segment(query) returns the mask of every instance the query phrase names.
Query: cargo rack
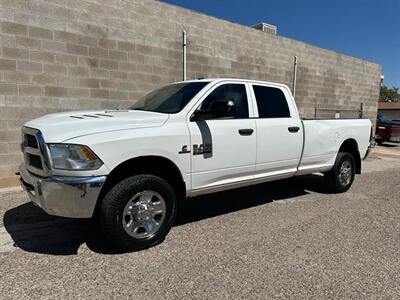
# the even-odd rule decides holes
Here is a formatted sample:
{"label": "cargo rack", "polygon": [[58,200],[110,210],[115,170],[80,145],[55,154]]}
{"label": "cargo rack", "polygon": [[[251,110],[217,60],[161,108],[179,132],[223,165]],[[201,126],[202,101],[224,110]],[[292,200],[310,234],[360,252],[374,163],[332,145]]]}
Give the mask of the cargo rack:
{"label": "cargo rack", "polygon": [[[361,119],[365,116],[364,115],[363,111],[364,107],[363,103],[360,103],[360,108],[358,109],[331,109],[314,107],[314,119],[328,119],[326,118],[333,119]],[[322,116],[319,115],[324,115]]]}

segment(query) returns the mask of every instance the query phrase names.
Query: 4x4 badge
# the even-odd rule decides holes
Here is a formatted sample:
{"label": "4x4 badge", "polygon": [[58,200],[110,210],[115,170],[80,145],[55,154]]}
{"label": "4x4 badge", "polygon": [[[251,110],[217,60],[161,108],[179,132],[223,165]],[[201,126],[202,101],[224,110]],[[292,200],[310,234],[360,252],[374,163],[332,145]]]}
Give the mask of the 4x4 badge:
{"label": "4x4 badge", "polygon": [[210,154],[212,153],[212,144],[198,144],[200,145],[194,144],[193,147],[193,155]]}

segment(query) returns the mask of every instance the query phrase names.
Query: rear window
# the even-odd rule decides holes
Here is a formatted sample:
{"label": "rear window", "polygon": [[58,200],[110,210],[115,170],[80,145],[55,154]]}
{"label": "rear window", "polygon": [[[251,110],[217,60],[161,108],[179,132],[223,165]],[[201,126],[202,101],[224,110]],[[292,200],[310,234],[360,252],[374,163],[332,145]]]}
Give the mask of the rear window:
{"label": "rear window", "polygon": [[285,96],[281,90],[277,88],[263,86],[253,85],[253,88],[256,99],[258,109],[259,117],[262,118],[285,118],[290,117],[290,113],[288,105]]}

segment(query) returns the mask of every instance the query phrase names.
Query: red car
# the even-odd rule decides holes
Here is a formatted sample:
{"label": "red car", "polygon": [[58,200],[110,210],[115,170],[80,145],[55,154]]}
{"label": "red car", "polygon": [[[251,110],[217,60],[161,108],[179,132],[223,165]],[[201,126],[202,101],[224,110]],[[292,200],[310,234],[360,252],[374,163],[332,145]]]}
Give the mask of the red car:
{"label": "red car", "polygon": [[380,113],[378,113],[376,131],[375,135],[375,139],[378,144],[383,144],[381,143],[391,141],[394,142],[400,142],[400,121],[394,120],[392,120]]}

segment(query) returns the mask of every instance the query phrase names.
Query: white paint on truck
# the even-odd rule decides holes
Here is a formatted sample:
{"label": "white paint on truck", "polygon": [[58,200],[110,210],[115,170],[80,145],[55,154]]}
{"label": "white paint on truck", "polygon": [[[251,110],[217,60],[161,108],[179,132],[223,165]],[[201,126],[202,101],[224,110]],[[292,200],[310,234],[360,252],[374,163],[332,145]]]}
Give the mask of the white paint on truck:
{"label": "white paint on truck", "polygon": [[[49,213],[69,217],[91,217],[98,202],[102,187],[113,180],[119,167],[126,166],[135,174],[135,162],[144,157],[150,165],[155,158],[161,158],[175,166],[187,197],[268,181],[317,172],[340,172],[334,168],[338,161],[339,150],[345,145],[344,153],[352,155],[355,163],[345,164],[339,169],[345,173],[360,171],[360,161],[367,155],[370,144],[371,122],[367,119],[345,119],[301,120],[293,97],[287,85],[267,82],[236,79],[203,79],[172,84],[154,92],[145,98],[143,107],[124,110],[71,112],[52,114],[27,122],[23,128],[25,139],[23,145],[26,163],[20,167],[23,185],[29,192],[33,201]],[[68,169],[55,167],[49,144],[64,151],[60,144],[72,148],[76,145],[87,159],[97,158],[98,168],[74,168]],[[201,86],[189,99],[182,91],[191,85]],[[153,166],[152,172],[159,174],[170,184],[168,177],[174,170],[155,171]],[[32,148],[27,138],[36,139],[39,146]],[[74,162],[73,154],[68,163],[79,165],[82,161]],[[169,93],[173,95],[162,103],[162,97]],[[145,163],[139,167],[146,173]],[[156,108],[152,108],[157,101],[161,101]]]}

